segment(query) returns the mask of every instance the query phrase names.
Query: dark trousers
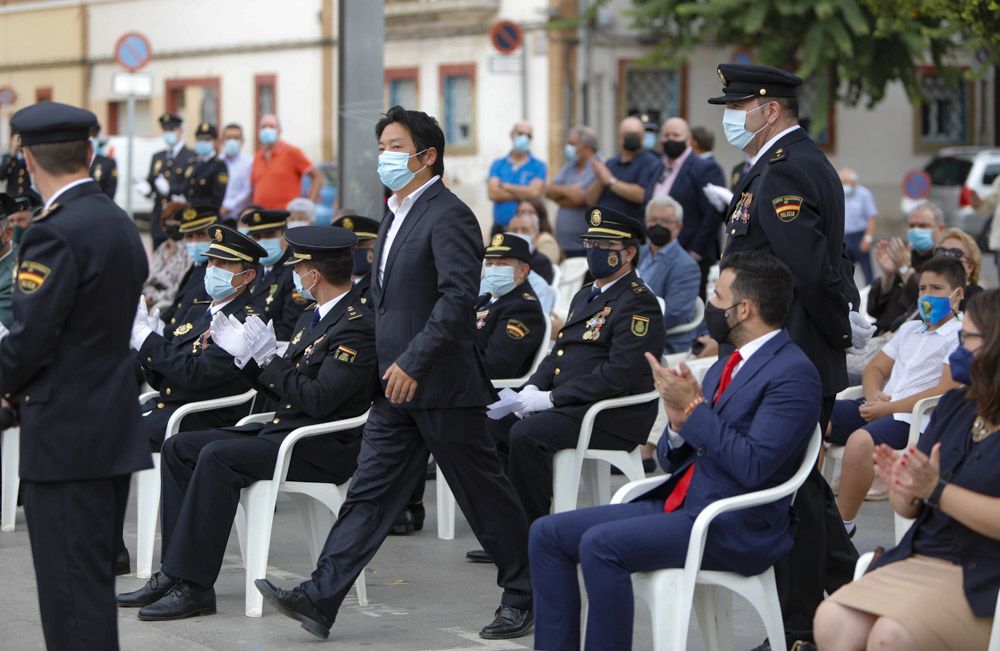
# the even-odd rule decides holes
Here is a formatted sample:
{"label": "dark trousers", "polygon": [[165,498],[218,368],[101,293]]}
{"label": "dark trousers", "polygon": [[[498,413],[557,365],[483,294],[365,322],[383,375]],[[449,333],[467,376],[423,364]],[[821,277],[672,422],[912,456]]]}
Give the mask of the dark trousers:
{"label": "dark trousers", "polygon": [[[214,585],[220,570],[242,489],[256,481],[272,478],[280,444],[279,439],[258,437],[253,433],[241,433],[219,430],[180,433],[166,440],[163,446],[161,462],[162,507],[162,570],[169,576],[207,587]],[[338,477],[299,458],[293,453],[287,479],[294,481],[343,483],[348,477]]]}
{"label": "dark trousers", "polygon": [[[509,416],[499,421],[490,420],[490,431],[496,442],[497,448],[506,467],[507,474],[526,512],[529,523],[549,513],[551,508],[553,475],[552,458],[557,451],[576,447],[584,411],[577,409],[570,411],[559,408],[536,413],[524,419]],[[589,447],[597,449],[620,450],[630,451],[636,447],[636,443],[626,440],[595,424],[592,434]]]}
{"label": "dark trousers", "polygon": [[[845,529],[831,489],[817,468],[813,468],[802,487],[797,492],[792,508],[798,522],[791,554],[775,565],[776,581],[789,648],[798,639],[812,640],[812,621],[819,604],[824,599],[824,591],[831,593],[852,580],[858,553]],[[824,397],[820,419],[821,429],[825,431],[834,404],[834,396]]]}
{"label": "dark trousers", "polygon": [[[683,567],[695,514],[682,511],[664,513],[662,499],[645,499],[637,502],[595,507],[551,515],[533,522],[530,538],[531,567],[534,581],[535,648],[550,651],[576,650],[580,648],[580,616],[581,602],[577,570],[581,569],[588,596],[589,608],[586,635],[586,648],[603,651],[632,650],[634,602],[630,573],[658,569]],[[726,568],[717,559],[712,539],[708,537],[702,568],[713,570]]]}
{"label": "dark trousers", "polygon": [[127,502],[130,475],[110,478],[59,482],[23,482],[25,511],[35,571],[40,611],[46,646],[50,651],[65,649],[119,649],[114,570],[116,539],[119,533],[118,506]]}
{"label": "dark trousers", "polygon": [[504,473],[487,430],[483,408],[462,408],[423,410],[397,408],[380,395],[375,400],[364,431],[358,466],[339,517],[331,530],[311,579],[299,587],[327,615],[334,618],[345,596],[366,564],[371,560],[409,499],[419,478],[425,473],[429,452],[433,454],[473,532],[498,566],[498,583],[504,590],[502,602],[516,608],[530,608],[531,588],[527,550],[527,522],[519,502]]}
{"label": "dark trousers", "polygon": [[866,284],[871,284],[873,277],[873,272],[871,260],[871,252],[862,252],[860,246],[864,236],[864,231],[861,232],[844,234],[844,243],[848,258],[851,263],[856,265],[860,265]]}

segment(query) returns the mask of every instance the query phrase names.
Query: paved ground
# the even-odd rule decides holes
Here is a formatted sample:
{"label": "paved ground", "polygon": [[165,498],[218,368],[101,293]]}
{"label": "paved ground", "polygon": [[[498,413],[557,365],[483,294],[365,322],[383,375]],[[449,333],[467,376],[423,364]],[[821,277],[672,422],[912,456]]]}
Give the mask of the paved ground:
{"label": "paved ground", "polygon": [[[120,637],[123,649],[164,650],[232,650],[315,649],[319,648],[429,651],[531,649],[531,637],[498,643],[479,639],[476,632],[490,620],[499,598],[493,566],[465,563],[463,553],[477,545],[465,521],[459,516],[455,541],[438,541],[434,527],[434,482],[427,486],[429,529],[411,537],[390,537],[367,569],[369,607],[359,608],[352,592],[327,642],[321,642],[266,605],[263,618],[248,618],[243,615],[243,575],[235,534],[231,538],[226,562],[217,585],[218,615],[163,623],[138,622],[134,610],[119,610]],[[22,513],[18,514],[16,531],[0,535],[0,648],[15,651],[43,648],[28,538]],[[278,503],[268,577],[286,586],[308,575],[311,569],[299,516],[290,501]],[[862,552],[891,542],[891,518],[886,502],[868,504],[863,508],[857,542]],[[734,615],[737,649],[750,649],[763,638],[763,626],[748,605],[737,598]],[[648,612],[640,601],[637,605],[634,649],[649,649],[651,644]],[[135,516],[133,503],[128,514],[126,543],[135,552]],[[119,577],[118,590],[136,589],[143,582],[133,576]],[[692,620],[689,644],[691,649],[703,649],[696,625]]]}

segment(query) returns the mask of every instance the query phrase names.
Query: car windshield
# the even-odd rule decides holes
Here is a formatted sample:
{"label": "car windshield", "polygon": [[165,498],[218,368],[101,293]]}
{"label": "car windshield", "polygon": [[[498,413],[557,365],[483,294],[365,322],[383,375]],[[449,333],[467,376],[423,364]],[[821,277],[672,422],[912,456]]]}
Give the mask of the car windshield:
{"label": "car windshield", "polygon": [[966,159],[947,157],[941,157],[933,160],[927,165],[926,170],[930,176],[933,186],[956,186],[964,184],[972,166],[972,162]]}

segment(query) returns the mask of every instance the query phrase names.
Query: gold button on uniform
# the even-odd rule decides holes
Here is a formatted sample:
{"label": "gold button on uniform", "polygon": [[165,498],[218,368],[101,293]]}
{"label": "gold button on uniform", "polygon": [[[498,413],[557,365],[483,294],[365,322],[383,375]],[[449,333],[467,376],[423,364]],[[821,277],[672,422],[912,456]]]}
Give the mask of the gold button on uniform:
{"label": "gold button on uniform", "polygon": [[273,424],[279,424],[280,422],[280,418],[274,418],[272,421]]}
{"label": "gold button on uniform", "polygon": [[171,395],[172,391],[170,387],[166,387],[168,388],[165,388],[164,392],[167,396]]}
{"label": "gold button on uniform", "polygon": [[560,368],[555,368],[554,373],[555,375],[559,375],[561,371],[560,372]]}
{"label": "gold button on uniform", "polygon": [[165,407],[165,403],[161,402],[157,403],[157,409],[162,409]]}
{"label": "gold button on uniform", "polygon": [[558,356],[563,356],[564,352],[564,350],[563,349],[559,349],[556,354]]}
{"label": "gold button on uniform", "polygon": [[559,339],[563,338],[563,334],[565,333],[561,332],[560,332],[558,336]]}
{"label": "gold button on uniform", "polygon": [[25,402],[30,402],[30,395],[26,395],[25,398]]}
{"label": "gold button on uniform", "polygon": [[291,409],[292,407],[292,405],[290,404],[286,404],[285,409]]}

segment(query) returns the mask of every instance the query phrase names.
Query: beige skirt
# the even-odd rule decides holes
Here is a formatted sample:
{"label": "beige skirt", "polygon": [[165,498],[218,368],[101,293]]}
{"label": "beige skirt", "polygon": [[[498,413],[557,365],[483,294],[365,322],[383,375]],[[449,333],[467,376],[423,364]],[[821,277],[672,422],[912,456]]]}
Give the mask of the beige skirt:
{"label": "beige skirt", "polygon": [[962,567],[940,559],[917,555],[879,568],[835,592],[830,598],[838,604],[875,615],[889,617],[897,622],[910,633],[923,651],[949,650],[968,651],[987,648],[992,626],[992,617],[976,617],[971,610],[962,587]]}

